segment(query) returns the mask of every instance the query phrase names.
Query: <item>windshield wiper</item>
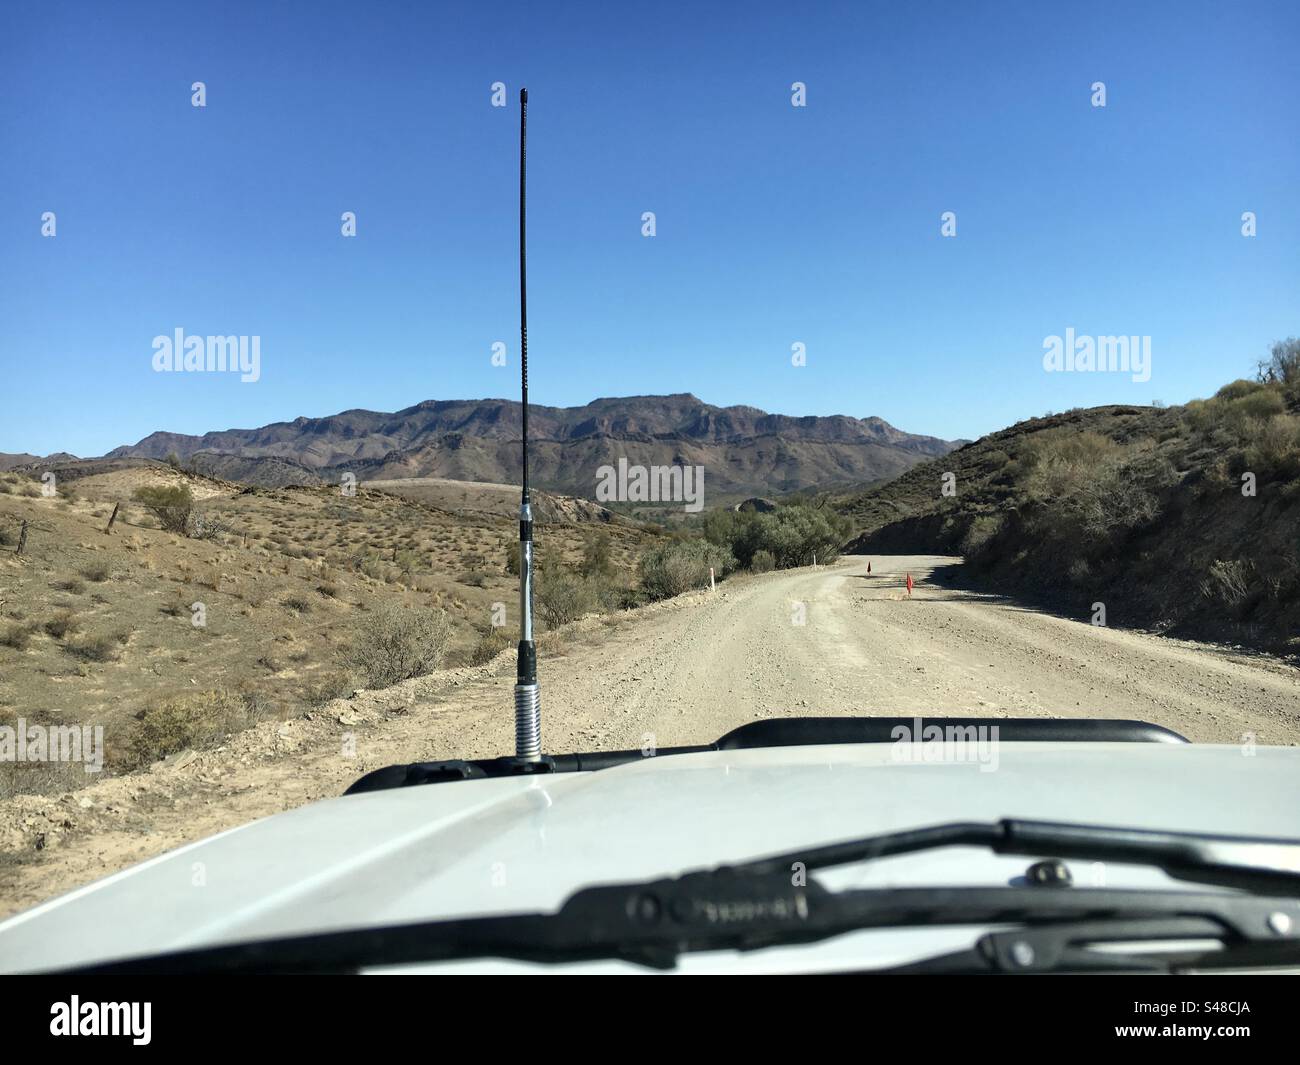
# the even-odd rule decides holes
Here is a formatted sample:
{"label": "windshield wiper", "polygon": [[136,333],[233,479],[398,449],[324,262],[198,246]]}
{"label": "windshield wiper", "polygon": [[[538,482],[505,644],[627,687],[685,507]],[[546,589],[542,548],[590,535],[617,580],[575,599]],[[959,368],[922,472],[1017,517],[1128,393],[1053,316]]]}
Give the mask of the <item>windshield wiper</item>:
{"label": "windshield wiper", "polygon": [[[1300,960],[1300,841],[1006,820],[994,823],[955,823],[880,835],[657,880],[589,887],[572,894],[557,912],[499,916],[321,933],[184,951],[83,967],[81,973],[341,972],[373,967],[492,957],[551,963],[617,959],[668,969],[685,952],[754,949],[814,942],[852,931],[875,928],[1021,925],[1019,941],[986,934],[972,951],[924,962],[942,969],[1044,971],[1066,967],[1161,970],[1174,966],[1293,964]],[[1157,867],[1180,879],[1239,888],[1251,894],[1052,887],[936,887],[832,891],[793,874],[797,862],[809,871],[894,855],[959,845],[983,847],[996,853],[1130,863]],[[1101,954],[1088,944],[1152,941],[1212,940],[1211,945],[1161,958],[1138,952]]]}

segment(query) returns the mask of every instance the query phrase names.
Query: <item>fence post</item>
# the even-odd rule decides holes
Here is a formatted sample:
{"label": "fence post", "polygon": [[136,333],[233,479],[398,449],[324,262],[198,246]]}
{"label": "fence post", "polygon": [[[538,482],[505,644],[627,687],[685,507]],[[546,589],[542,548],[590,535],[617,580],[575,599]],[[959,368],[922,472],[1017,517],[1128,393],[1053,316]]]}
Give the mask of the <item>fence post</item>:
{"label": "fence post", "polygon": [[110,534],[113,526],[118,515],[120,506],[120,502],[116,502],[109,520],[104,532],[106,534]]}
{"label": "fence post", "polygon": [[27,543],[28,530],[29,522],[23,519],[16,554],[21,555]]}

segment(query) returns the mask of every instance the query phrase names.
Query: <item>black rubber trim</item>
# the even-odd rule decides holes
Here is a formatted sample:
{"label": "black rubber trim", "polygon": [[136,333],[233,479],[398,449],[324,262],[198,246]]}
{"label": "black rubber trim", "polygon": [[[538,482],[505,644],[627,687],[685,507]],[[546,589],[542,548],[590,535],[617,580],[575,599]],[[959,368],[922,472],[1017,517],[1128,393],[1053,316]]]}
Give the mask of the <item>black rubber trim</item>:
{"label": "black rubber trim", "polygon": [[813,745],[888,743],[910,737],[920,726],[922,741],[930,728],[951,729],[996,728],[999,742],[1046,742],[1069,743],[1105,742],[1188,743],[1186,738],[1166,728],[1141,721],[1105,719],[1030,719],[971,717],[803,717],[753,721],[726,734],[713,744],[664,748],[653,751],[629,750],[549,755],[534,763],[510,757],[475,760],[453,760],[390,766],[367,773],[347,788],[346,795],[424,784],[538,774],[596,771],[649,758],[691,753]]}

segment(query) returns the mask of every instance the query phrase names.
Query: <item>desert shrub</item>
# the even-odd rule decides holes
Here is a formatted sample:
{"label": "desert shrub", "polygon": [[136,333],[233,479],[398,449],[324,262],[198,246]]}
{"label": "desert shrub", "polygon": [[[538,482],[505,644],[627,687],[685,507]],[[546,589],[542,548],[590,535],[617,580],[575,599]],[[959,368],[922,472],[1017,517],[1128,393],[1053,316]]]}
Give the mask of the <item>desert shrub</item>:
{"label": "desert shrub", "polygon": [[8,526],[4,525],[0,525],[0,546],[5,547],[11,547],[16,545],[19,537],[18,533]]}
{"label": "desert shrub", "polygon": [[79,627],[80,622],[72,610],[62,610],[53,617],[45,622],[43,627],[47,634],[56,639],[62,639]]}
{"label": "desert shrub", "polygon": [[300,614],[304,614],[310,612],[312,608],[312,602],[304,596],[295,594],[287,597],[282,601],[282,605],[288,609]]}
{"label": "desert shrub", "polygon": [[170,532],[187,535],[193,519],[194,501],[192,493],[188,485],[168,486],[143,486],[135,490],[134,499],[156,518],[161,528]]}
{"label": "desert shrub", "polygon": [[56,589],[73,594],[80,594],[84,593],[86,587],[84,582],[80,578],[73,577],[52,582],[50,586]]}
{"label": "desert shrub", "polygon": [[385,603],[365,618],[357,627],[347,661],[361,673],[372,687],[384,687],[432,672],[441,664],[451,637],[451,626],[446,613],[435,608],[408,607],[398,603]]}
{"label": "desert shrub", "polygon": [[776,568],[776,559],[772,552],[765,549],[758,549],[751,557],[749,568],[753,573],[766,573]]}
{"label": "desert shrub", "polygon": [[302,701],[313,707],[322,706],[336,699],[349,697],[357,688],[355,676],[349,670],[335,670],[323,673],[303,686],[301,693]]}
{"label": "desert shrub", "polygon": [[1062,542],[1074,538],[1080,530],[1095,541],[1108,536],[1121,536],[1152,523],[1161,514],[1161,492],[1178,478],[1168,461],[1141,444],[1125,447],[1097,434],[1079,433],[1075,442],[1063,437],[1038,444],[1023,487],[1028,500],[1037,506],[1034,530]]}
{"label": "desert shrub", "polygon": [[516,642],[504,627],[493,627],[481,634],[470,653],[469,660],[472,665],[482,665],[494,658],[503,651],[513,646]]}
{"label": "desert shrub", "polygon": [[1285,410],[1285,402],[1279,391],[1265,388],[1225,402],[1225,419],[1239,433],[1245,430],[1251,421],[1266,421]]}
{"label": "desert shrub", "polygon": [[231,531],[232,527],[229,521],[209,511],[203,511],[196,508],[191,512],[188,522],[183,530],[184,534],[191,538],[201,540],[208,540],[219,539],[222,535]]}
{"label": "desert shrub", "polygon": [[237,693],[220,689],[182,694],[154,703],[136,715],[136,723],[128,739],[123,757],[126,768],[140,768],[182,750],[214,746],[229,735],[255,725],[261,708],[259,701]]}
{"label": "desert shrub", "polygon": [[970,560],[985,554],[991,544],[1002,530],[1004,525],[1004,517],[999,514],[979,514],[972,519],[960,542],[959,549],[962,555]]}
{"label": "desert shrub", "polygon": [[327,598],[337,598],[340,591],[340,587],[337,583],[330,581],[325,581],[317,586],[316,591],[323,596]]}
{"label": "desert shrub", "polygon": [[562,567],[555,567],[539,577],[535,591],[537,612],[548,628],[553,629],[572,622],[596,609],[598,605],[597,591],[592,581]]}
{"label": "desert shrub", "polygon": [[487,585],[488,579],[488,575],[484,570],[478,569],[472,569],[461,575],[458,582],[469,587],[483,588]]}
{"label": "desert shrub", "polygon": [[103,560],[95,560],[80,569],[81,576],[87,580],[96,583],[107,581],[111,575],[111,568],[108,562]]}
{"label": "desert shrub", "polygon": [[640,558],[639,569],[641,587],[649,599],[671,598],[693,588],[707,587],[710,567],[714,569],[717,579],[723,578],[735,568],[736,560],[726,549],[708,540],[696,539],[669,542],[652,549]]}
{"label": "desert shrub", "polygon": [[119,655],[121,645],[125,642],[118,636],[102,635],[86,635],[65,640],[64,649],[75,657],[88,661],[99,662],[107,662],[115,660]]}
{"label": "desert shrub", "polygon": [[1285,411],[1285,400],[1277,389],[1259,385],[1249,391],[1236,387],[1247,382],[1235,382],[1220,391],[1219,395],[1209,400],[1195,400],[1186,405],[1184,418],[1194,430],[1212,439],[1217,438],[1247,442],[1258,434],[1260,425]]}
{"label": "desert shrub", "polygon": [[612,543],[608,532],[602,531],[590,532],[584,535],[583,556],[578,570],[585,577],[606,578],[613,572]]}
{"label": "desert shrub", "polygon": [[1215,560],[1208,569],[1206,578],[1201,581],[1200,588],[1202,595],[1233,610],[1239,609],[1250,597],[1254,572],[1254,565],[1247,560]]}
{"label": "desert shrub", "polygon": [[1277,414],[1267,420],[1255,423],[1246,441],[1245,460],[1248,469],[1260,474],[1269,474],[1282,479],[1292,479],[1300,476],[1300,419],[1286,414]]}
{"label": "desert shrub", "polygon": [[1019,455],[1026,494],[1032,499],[1054,499],[1071,494],[1075,480],[1088,478],[1096,468],[1120,455],[1124,448],[1108,437],[1094,432],[1076,432],[1064,427],[1036,432]]}
{"label": "desert shrub", "polygon": [[16,650],[24,650],[38,627],[36,624],[28,622],[18,622],[9,624],[0,629],[0,645],[6,646]]}

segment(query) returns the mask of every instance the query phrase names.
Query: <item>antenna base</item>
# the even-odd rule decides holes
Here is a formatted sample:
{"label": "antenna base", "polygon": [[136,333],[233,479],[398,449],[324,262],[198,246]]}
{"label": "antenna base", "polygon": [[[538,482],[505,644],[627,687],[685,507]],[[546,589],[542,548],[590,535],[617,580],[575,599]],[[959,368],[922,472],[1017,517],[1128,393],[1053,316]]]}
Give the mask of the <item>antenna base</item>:
{"label": "antenna base", "polygon": [[537,683],[521,683],[516,685],[514,690],[516,735],[516,758],[530,762],[541,761],[540,720],[540,695]]}

